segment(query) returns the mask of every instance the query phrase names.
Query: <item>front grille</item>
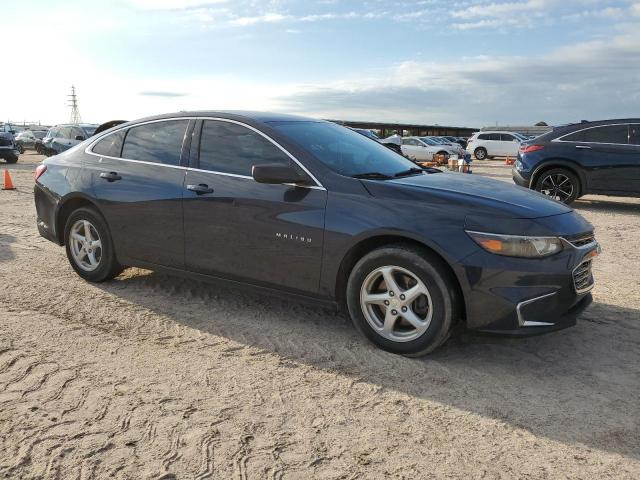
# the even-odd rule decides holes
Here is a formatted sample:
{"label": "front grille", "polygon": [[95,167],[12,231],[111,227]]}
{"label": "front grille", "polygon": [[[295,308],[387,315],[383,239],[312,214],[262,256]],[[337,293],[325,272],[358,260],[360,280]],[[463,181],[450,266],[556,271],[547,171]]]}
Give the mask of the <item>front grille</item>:
{"label": "front grille", "polygon": [[0,146],[6,147],[8,146],[12,146],[12,140],[5,138],[0,138]]}
{"label": "front grille", "polygon": [[578,235],[566,238],[572,245],[579,248],[592,243],[595,242],[595,237],[593,232],[590,233]]}
{"label": "front grille", "polygon": [[594,279],[592,273],[592,260],[590,259],[585,261],[576,267],[573,272],[573,279],[575,288],[577,293],[583,293],[589,290],[593,287],[594,283]]}

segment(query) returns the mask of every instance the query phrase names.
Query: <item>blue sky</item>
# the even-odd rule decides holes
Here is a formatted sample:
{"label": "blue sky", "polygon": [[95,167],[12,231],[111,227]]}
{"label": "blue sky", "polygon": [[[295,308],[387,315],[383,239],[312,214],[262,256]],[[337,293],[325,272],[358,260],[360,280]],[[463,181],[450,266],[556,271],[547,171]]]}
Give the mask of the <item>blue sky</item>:
{"label": "blue sky", "polygon": [[77,87],[83,120],[97,122],[117,118],[132,119],[152,114],[185,109],[245,109],[274,110],[328,118],[432,123],[477,127],[496,123],[529,124],[542,120],[555,124],[583,119],[640,116],[640,0],[530,0],[488,1],[480,0],[366,1],[123,0],[98,2],[60,1],[54,9],[47,1],[24,0],[3,4],[3,37],[11,46],[17,63],[11,74],[2,74],[0,93],[0,119],[39,120],[51,123],[67,121],[69,112],[64,99],[72,83]]}

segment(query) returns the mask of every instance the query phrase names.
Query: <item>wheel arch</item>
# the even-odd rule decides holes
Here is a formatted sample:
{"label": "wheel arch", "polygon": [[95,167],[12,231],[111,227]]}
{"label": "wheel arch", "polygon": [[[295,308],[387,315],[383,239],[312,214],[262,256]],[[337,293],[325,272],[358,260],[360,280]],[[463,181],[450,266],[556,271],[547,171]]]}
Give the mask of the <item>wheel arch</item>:
{"label": "wheel arch", "polygon": [[67,220],[74,210],[84,207],[91,207],[94,209],[104,218],[104,216],[95,201],[86,195],[80,194],[73,194],[67,196],[60,200],[55,217],[55,226],[56,239],[60,246],[65,245],[64,232],[64,228]]}
{"label": "wheel arch", "polygon": [[346,288],[349,276],[354,267],[359,260],[372,251],[383,247],[397,245],[407,245],[428,252],[437,258],[449,275],[455,287],[455,300],[458,304],[461,314],[461,319],[466,319],[466,315],[465,300],[460,281],[454,270],[444,256],[435,249],[423,242],[409,236],[405,236],[396,234],[378,234],[362,239],[353,245],[343,257],[337,272],[337,277],[335,283],[335,298],[340,309],[346,309]]}
{"label": "wheel arch", "polygon": [[529,186],[530,189],[534,189],[540,176],[546,171],[557,168],[567,169],[577,176],[580,183],[579,186],[579,195],[584,195],[587,190],[587,183],[585,174],[577,163],[571,160],[559,158],[546,160],[535,168],[531,176]]}

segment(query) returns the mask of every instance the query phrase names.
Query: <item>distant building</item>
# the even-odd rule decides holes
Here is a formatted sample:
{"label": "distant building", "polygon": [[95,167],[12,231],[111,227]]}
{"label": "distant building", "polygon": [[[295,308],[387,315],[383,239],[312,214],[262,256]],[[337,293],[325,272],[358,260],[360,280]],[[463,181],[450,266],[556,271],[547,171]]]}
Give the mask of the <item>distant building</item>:
{"label": "distant building", "polygon": [[330,121],[342,125],[354,128],[360,128],[374,131],[380,138],[385,138],[391,135],[397,134],[401,136],[444,136],[469,137],[479,129],[475,128],[450,126],[398,123],[392,123],[365,121],[355,121],[329,120]]}
{"label": "distant building", "polygon": [[481,128],[481,131],[505,131],[519,133],[523,135],[530,136],[537,136],[542,135],[549,132],[553,130],[553,127],[549,126],[489,126]]}

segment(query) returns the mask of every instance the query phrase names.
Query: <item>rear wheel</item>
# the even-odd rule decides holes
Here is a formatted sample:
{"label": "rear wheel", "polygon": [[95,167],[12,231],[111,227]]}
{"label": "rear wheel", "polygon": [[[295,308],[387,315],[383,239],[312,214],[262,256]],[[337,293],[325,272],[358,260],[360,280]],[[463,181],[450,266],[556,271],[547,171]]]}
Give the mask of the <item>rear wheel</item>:
{"label": "rear wheel", "polygon": [[483,147],[479,147],[474,151],[474,155],[477,160],[483,160],[487,158],[487,150]]}
{"label": "rear wheel", "polygon": [[378,346],[388,351],[409,356],[421,356],[429,353],[445,342],[457,317],[456,288],[441,260],[428,252],[407,246],[390,246],[373,251],[361,259],[352,270],[347,286],[347,303],[352,320],[357,329]]}
{"label": "rear wheel", "polygon": [[92,208],[82,207],[72,213],[67,220],[65,227],[65,241],[67,257],[75,271],[83,278],[92,282],[101,282],[112,279],[122,272],[123,268],[117,261],[109,230],[102,216]]}
{"label": "rear wheel", "polygon": [[578,177],[572,172],[568,170],[560,168],[556,168],[543,172],[539,177],[535,186],[535,190],[544,194],[558,201],[569,204],[576,200],[580,193],[580,186]]}

